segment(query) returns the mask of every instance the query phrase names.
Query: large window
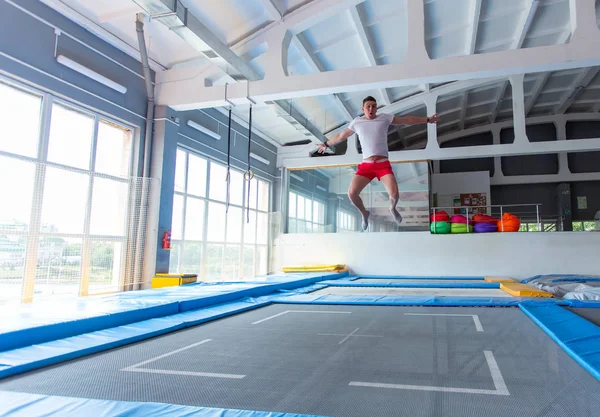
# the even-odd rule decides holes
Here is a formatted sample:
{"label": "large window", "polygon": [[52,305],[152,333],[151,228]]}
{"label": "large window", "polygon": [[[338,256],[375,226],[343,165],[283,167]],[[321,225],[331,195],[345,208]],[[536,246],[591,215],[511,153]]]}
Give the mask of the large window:
{"label": "large window", "polygon": [[356,216],[348,211],[341,209],[337,210],[337,232],[352,232],[356,231]]}
{"label": "large window", "polygon": [[[225,166],[182,149],[177,150],[176,173],[172,223],[172,246],[170,258],[170,271],[174,273],[198,273],[203,280],[210,281],[224,280],[231,281],[267,274],[268,261],[270,182],[255,178],[248,182],[241,172],[231,168],[229,199],[227,194],[226,183],[227,170]],[[225,204],[229,201],[229,207]]]}
{"label": "large window", "polygon": [[132,129],[115,123],[97,114],[76,107],[45,94],[0,82],[0,194],[5,199],[0,206],[0,299],[31,299],[38,296],[61,294],[86,294],[124,289],[125,252],[128,233],[132,159]]}
{"label": "large window", "polygon": [[288,211],[289,221],[288,227],[289,233],[322,233],[325,229],[325,203],[313,199],[307,196],[289,191]]}

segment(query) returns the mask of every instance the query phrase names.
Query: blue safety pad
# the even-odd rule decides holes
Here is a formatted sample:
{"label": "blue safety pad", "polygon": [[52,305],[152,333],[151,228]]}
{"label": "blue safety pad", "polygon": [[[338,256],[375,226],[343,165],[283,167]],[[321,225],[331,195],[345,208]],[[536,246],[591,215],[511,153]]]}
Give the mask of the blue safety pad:
{"label": "blue safety pad", "polygon": [[[516,307],[519,303],[529,299],[518,297],[503,297],[439,296],[358,296],[337,295],[331,294],[325,295],[307,294],[275,299],[275,302],[281,304],[308,304],[331,305],[372,305],[395,306],[426,306],[481,307]],[[549,303],[556,304],[559,300],[547,299],[540,299],[535,303]]]}
{"label": "blue safety pad", "polygon": [[140,322],[51,341],[4,352],[0,352],[0,378],[4,378],[9,376],[114,348],[203,323],[264,306],[272,302],[266,298],[262,300],[247,299],[242,301],[209,307],[201,310],[185,312],[163,317],[150,319]]}
{"label": "blue safety pad", "polygon": [[379,283],[346,281],[342,280],[338,281],[326,281],[322,283],[332,287],[378,287],[401,288],[462,288],[479,289],[500,288],[500,283],[476,282],[407,282],[403,283],[395,282],[383,282]]}
{"label": "blue safety pad", "polygon": [[541,305],[529,302],[524,302],[518,306],[574,359],[597,379],[600,381],[600,327],[569,311],[556,305],[546,304]]}
{"label": "blue safety pad", "polygon": [[353,279],[396,279],[419,280],[466,280],[483,281],[485,277],[481,276],[396,276],[374,275],[359,275]]}
{"label": "blue safety pad", "polygon": [[281,275],[275,275],[265,282],[247,283],[197,283],[179,287],[168,287],[157,289],[126,292],[94,297],[63,300],[59,303],[48,301],[16,306],[5,306],[0,308],[0,352],[95,331],[165,316],[250,297],[258,297],[286,290],[291,290],[310,285],[323,280],[347,277],[347,272],[340,273],[308,273]]}
{"label": "blue safety pad", "polygon": [[101,400],[75,398],[11,392],[0,391],[0,403],[2,407],[2,417],[26,417],[35,416],[56,417],[78,417],[86,415],[97,417],[189,417],[193,416],[198,417],[319,417],[306,415],[258,411],[220,409],[166,404]]}

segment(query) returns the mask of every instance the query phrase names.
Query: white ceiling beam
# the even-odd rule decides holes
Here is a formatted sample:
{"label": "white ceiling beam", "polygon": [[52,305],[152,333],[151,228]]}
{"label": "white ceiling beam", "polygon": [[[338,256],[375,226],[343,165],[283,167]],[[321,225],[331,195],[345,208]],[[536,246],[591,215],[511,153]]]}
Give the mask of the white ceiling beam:
{"label": "white ceiling beam", "polygon": [[[506,76],[514,74],[562,70],[600,65],[600,36],[593,36],[585,42],[571,42],[567,44],[505,51],[467,56],[443,58],[416,64],[410,62],[382,66],[331,71],[317,74],[297,75],[288,77],[275,75],[271,78],[268,71],[263,80],[251,82],[250,90],[253,98],[258,101],[303,97],[336,93],[343,93],[388,87],[412,86],[424,83],[476,79]],[[198,79],[177,79],[177,72],[163,71],[159,76],[157,104],[170,106],[177,110],[224,106],[224,86],[207,87]],[[245,85],[232,85],[229,90],[229,98],[235,102],[246,102],[247,89]]]}
{"label": "white ceiling beam", "polygon": [[274,0],[258,0],[265,9],[273,21],[278,21],[282,18],[282,14],[277,7],[273,1]]}
{"label": "white ceiling beam", "polygon": [[[323,72],[325,69],[322,64],[318,61],[316,57],[308,52],[309,49],[304,40],[299,35],[292,38],[291,43],[297,49],[301,56],[309,66],[313,72]],[[346,121],[350,121],[355,117],[353,117],[351,108],[341,98],[338,94],[333,94],[333,99],[337,107],[343,115]]]}
{"label": "white ceiling beam", "polygon": [[469,16],[470,24],[467,33],[466,51],[466,55],[472,55],[475,53],[478,30],[479,23],[480,19],[481,9],[482,0],[472,0],[470,5]]}
{"label": "white ceiling beam", "polygon": [[555,113],[560,114],[564,113],[575,101],[577,97],[581,92],[597,75],[600,69],[599,67],[590,67],[592,68],[583,69],[581,73],[576,79],[572,86],[573,88],[565,94],[562,97]]}
{"label": "white ceiling beam", "polygon": [[[566,152],[587,152],[600,150],[600,137],[591,139],[577,139],[565,141],[537,142],[528,142],[494,145],[487,145],[466,147],[446,148],[435,147],[413,150],[391,151],[389,155],[390,162],[410,162],[430,160],[471,159],[505,156],[551,154]],[[304,156],[295,158],[288,154],[286,159],[278,155],[278,167],[284,166],[288,168],[308,168],[323,165],[323,161],[319,158],[312,158]],[[327,156],[327,164],[332,166],[349,164],[356,165],[362,161],[362,155],[347,152],[345,155]]]}
{"label": "white ceiling beam", "polygon": [[[521,48],[527,35],[527,33],[532,23],[539,5],[539,0],[527,0],[526,6],[521,15],[516,27],[516,30],[513,36],[513,40],[510,46],[511,51]],[[496,118],[499,110],[502,98],[505,96],[509,81],[507,80],[500,89],[496,100],[498,104],[496,105],[491,117],[491,123],[495,123]]]}
{"label": "white ceiling beam", "polygon": [[[378,65],[374,52],[373,46],[369,40],[366,30],[359,13],[358,9],[356,6],[349,8],[350,17],[358,36],[364,53],[370,66],[374,67]],[[384,88],[379,91],[383,105],[390,105],[393,101],[388,91]]]}

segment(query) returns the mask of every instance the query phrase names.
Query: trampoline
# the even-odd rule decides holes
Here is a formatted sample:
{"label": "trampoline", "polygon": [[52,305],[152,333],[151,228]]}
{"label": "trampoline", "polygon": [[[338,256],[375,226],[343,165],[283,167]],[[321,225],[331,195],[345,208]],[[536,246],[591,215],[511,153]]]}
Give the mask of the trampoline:
{"label": "trampoline", "polygon": [[154,402],[220,408],[258,410],[326,416],[480,416],[501,417],[522,415],[590,417],[599,415],[596,407],[600,402],[599,383],[517,308],[479,308],[282,305],[276,304],[246,312],[181,331],[0,381],[0,390],[39,394],[107,400]]}
{"label": "trampoline", "polygon": [[[95,302],[80,308],[73,322],[45,323],[38,344],[26,345],[35,328],[12,329],[12,350],[0,351],[0,355],[0,416],[14,417],[41,415],[68,417],[86,414],[130,417],[147,416],[291,417],[310,416],[351,417],[416,416],[497,417],[516,416],[597,417],[600,400],[600,360],[597,348],[600,330],[592,321],[600,318],[600,309],[578,308],[589,304],[581,302],[513,297],[498,288],[465,287],[459,278],[430,280],[428,287],[398,288],[386,286],[387,279],[368,277],[385,285],[363,284],[346,273],[274,278],[269,284],[222,284],[126,293],[102,301],[102,314],[113,311],[107,318],[95,317],[99,310]],[[417,278],[388,278],[394,280],[421,281]],[[47,338],[58,332],[62,335],[55,340]],[[436,288],[437,282],[450,286]]]}

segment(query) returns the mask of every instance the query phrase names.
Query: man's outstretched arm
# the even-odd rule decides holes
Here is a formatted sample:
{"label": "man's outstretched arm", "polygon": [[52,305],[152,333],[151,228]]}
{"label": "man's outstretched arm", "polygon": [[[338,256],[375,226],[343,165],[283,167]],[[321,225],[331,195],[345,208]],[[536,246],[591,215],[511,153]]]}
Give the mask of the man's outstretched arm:
{"label": "man's outstretched arm", "polygon": [[429,123],[437,123],[439,120],[439,116],[436,114],[432,115],[434,116],[428,117],[405,116],[403,117],[394,117],[392,124],[397,125],[401,124],[404,125],[409,125]]}
{"label": "man's outstretched arm", "polygon": [[333,146],[346,140],[352,135],[355,133],[355,132],[347,128],[341,132],[336,135],[332,138],[321,144],[319,146],[318,152],[321,153],[325,152],[325,149],[330,146]]}

